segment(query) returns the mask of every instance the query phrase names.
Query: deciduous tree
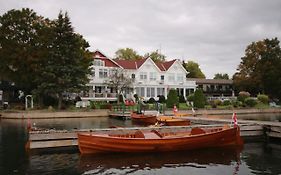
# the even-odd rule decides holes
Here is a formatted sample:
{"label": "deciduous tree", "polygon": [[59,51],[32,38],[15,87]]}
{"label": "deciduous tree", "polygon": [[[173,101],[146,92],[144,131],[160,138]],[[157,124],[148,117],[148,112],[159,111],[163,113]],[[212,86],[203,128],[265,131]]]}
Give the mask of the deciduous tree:
{"label": "deciduous tree", "polygon": [[42,56],[44,53],[44,44],[45,43],[41,42],[44,36],[42,34],[44,30],[48,24],[48,19],[44,19],[43,17],[39,16],[32,10],[27,8],[23,8],[22,10],[11,10],[4,14],[0,18],[0,69],[1,79],[9,81],[15,83],[16,86],[27,93],[29,93],[38,86],[35,81],[36,77],[40,76],[41,60]]}
{"label": "deciduous tree", "polygon": [[198,63],[191,61],[186,62],[188,63],[183,62],[183,65],[185,69],[190,73],[188,75],[187,73],[187,78],[205,78],[205,76],[201,70],[198,64]]}
{"label": "deciduous tree", "polygon": [[159,51],[153,51],[155,52],[147,53],[143,56],[146,58],[149,57],[155,62],[156,62],[163,61],[161,62],[165,61],[166,56],[160,53],[157,52]]}
{"label": "deciduous tree", "polygon": [[233,77],[235,85],[240,90],[248,90],[251,94],[255,95],[259,93],[263,93],[268,94],[273,98],[277,98],[281,99],[281,78],[280,80],[281,74],[281,51],[278,38],[274,38],[272,39],[264,39],[264,40],[251,43],[247,48],[245,52],[245,56],[241,58],[242,60],[238,67],[238,71]]}
{"label": "deciduous tree", "polygon": [[220,73],[216,73],[213,79],[227,79],[228,81],[229,77],[228,74],[224,73],[225,74]]}
{"label": "deciduous tree", "polygon": [[138,54],[136,51],[131,48],[124,48],[117,50],[115,53],[116,58],[120,59],[129,60],[134,60],[141,59],[141,56],[139,55]]}
{"label": "deciduous tree", "polygon": [[109,87],[111,87],[117,91],[117,96],[118,102],[119,104],[119,97],[126,89],[130,89],[132,88],[133,80],[128,74],[124,69],[116,68],[114,69],[112,69],[107,80],[105,80],[104,84]]}

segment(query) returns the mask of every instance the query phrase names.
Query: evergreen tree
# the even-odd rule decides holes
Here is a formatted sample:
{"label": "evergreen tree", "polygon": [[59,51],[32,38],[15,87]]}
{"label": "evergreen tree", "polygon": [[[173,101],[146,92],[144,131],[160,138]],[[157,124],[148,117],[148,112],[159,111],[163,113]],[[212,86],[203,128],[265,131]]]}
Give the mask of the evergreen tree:
{"label": "evergreen tree", "polygon": [[194,99],[193,97],[194,103],[194,107],[199,108],[204,108],[206,103],[206,98],[203,93],[202,89],[197,89],[194,94]]}
{"label": "evergreen tree", "polygon": [[74,31],[67,13],[63,14],[60,12],[58,16],[58,19],[53,22],[50,33],[51,33],[51,44],[49,50],[49,55],[45,60],[43,64],[42,72],[39,86],[37,90],[39,93],[56,95],[58,99],[58,108],[60,109],[62,104],[63,92],[76,92],[82,89],[88,81],[88,76],[87,76],[90,72],[90,67],[91,63],[90,54],[86,48],[90,46],[88,44],[81,35],[74,33]]}
{"label": "evergreen tree", "polygon": [[170,108],[171,108],[175,105],[179,106],[178,105],[179,101],[179,96],[178,98],[177,91],[174,89],[170,89],[167,97],[167,107]]}

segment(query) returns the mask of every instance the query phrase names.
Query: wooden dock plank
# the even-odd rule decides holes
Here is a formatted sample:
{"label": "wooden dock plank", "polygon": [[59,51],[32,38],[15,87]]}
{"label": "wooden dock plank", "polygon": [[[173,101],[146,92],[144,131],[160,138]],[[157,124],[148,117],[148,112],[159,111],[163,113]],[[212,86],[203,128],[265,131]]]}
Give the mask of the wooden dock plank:
{"label": "wooden dock plank", "polygon": [[46,140],[52,140],[69,139],[77,139],[77,133],[75,132],[71,132],[59,133],[55,133],[55,132],[51,134],[49,133],[36,133],[38,134],[34,133],[31,133],[29,136],[29,140],[35,141]]}
{"label": "wooden dock plank", "polygon": [[30,142],[30,149],[34,149],[47,148],[53,148],[62,147],[77,146],[78,144],[77,139],[73,139],[75,140],[57,140],[49,141],[39,142],[41,141],[35,142],[37,141],[33,142]]}

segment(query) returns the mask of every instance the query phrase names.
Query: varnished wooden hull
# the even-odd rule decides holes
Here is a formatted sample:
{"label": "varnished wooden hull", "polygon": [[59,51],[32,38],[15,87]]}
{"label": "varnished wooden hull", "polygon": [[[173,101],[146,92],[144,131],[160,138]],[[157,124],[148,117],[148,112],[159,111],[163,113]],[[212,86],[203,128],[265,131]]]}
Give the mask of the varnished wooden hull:
{"label": "varnished wooden hull", "polygon": [[176,120],[169,120],[159,122],[161,123],[165,126],[187,126],[191,124],[192,123],[188,120],[180,120],[174,119]]}
{"label": "varnished wooden hull", "polygon": [[145,124],[155,124],[157,120],[155,115],[148,115],[133,113],[131,113],[131,120],[136,123]]}
{"label": "varnished wooden hull", "polygon": [[157,122],[164,125],[165,126],[187,126],[191,124],[190,120],[179,118],[175,118],[172,116],[161,116],[157,118]]}
{"label": "varnished wooden hull", "polygon": [[223,129],[218,131],[205,134],[195,133],[195,135],[191,134],[181,135],[183,136],[178,135],[167,137],[158,137],[149,133],[144,133],[144,138],[135,138],[123,137],[111,136],[107,134],[78,133],[78,143],[80,152],[84,154],[94,153],[117,152],[156,152],[175,151],[197,149],[207,147],[213,147],[230,146],[239,145],[243,144],[240,134],[239,128],[229,128],[227,129]]}

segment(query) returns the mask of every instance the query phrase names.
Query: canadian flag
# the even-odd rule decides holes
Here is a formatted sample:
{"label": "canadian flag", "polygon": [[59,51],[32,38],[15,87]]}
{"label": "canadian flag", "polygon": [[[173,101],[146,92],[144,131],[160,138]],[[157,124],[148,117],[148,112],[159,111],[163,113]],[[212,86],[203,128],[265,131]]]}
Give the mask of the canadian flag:
{"label": "canadian flag", "polygon": [[177,105],[174,105],[173,110],[174,114],[178,112],[178,110],[176,106]]}
{"label": "canadian flag", "polygon": [[236,126],[238,125],[237,116],[235,112],[234,112],[232,116],[233,122],[235,127]]}

